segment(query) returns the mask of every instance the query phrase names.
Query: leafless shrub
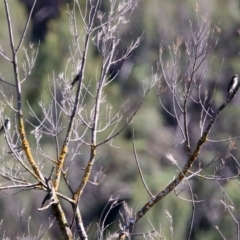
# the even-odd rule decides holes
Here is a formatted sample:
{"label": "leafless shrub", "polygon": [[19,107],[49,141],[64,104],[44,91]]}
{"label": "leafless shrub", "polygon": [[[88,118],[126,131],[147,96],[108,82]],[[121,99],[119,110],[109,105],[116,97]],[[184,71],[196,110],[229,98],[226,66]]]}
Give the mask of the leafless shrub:
{"label": "leafless shrub", "polygon": [[[38,104],[43,117],[39,117],[31,103],[27,103],[32,119],[26,119],[23,113],[22,87],[24,82],[28,81],[37,57],[38,52],[31,43],[28,49],[24,49],[25,59],[22,66],[18,63],[18,54],[24,40],[31,16],[31,12],[18,44],[14,44],[14,39],[8,1],[4,0],[10,39],[10,44],[12,56],[10,58],[1,48],[0,53],[4,60],[12,64],[12,70],[14,74],[14,83],[1,78],[1,82],[14,88],[14,97],[7,96],[1,86],[0,91],[2,98],[0,104],[1,124],[5,124],[4,113],[9,108],[15,113],[11,120],[12,130],[8,132],[6,126],[2,128],[7,145],[0,148],[1,152],[0,159],[2,163],[0,169],[1,182],[0,191],[18,190],[19,192],[36,190],[44,191],[46,195],[39,209],[40,213],[51,207],[55,220],[49,222],[50,229],[56,221],[64,239],[74,239],[73,225],[76,226],[78,237],[82,239],[89,239],[85,224],[80,208],[82,195],[87,184],[98,186],[105,177],[105,171],[102,167],[94,173],[93,168],[99,147],[105,144],[113,146],[113,140],[131,123],[151,89],[158,83],[158,92],[160,105],[177,123],[181,137],[176,139],[177,145],[184,146],[185,160],[182,167],[177,157],[167,153],[167,157],[178,170],[178,174],[169,185],[155,195],[151,193],[144,180],[133,139],[133,150],[138,169],[146,190],[151,198],[135,215],[125,202],[119,202],[115,197],[109,200],[110,207],[106,214],[101,216],[96,228],[95,239],[122,239],[134,236],[141,236],[146,239],[164,239],[162,233],[154,228],[145,233],[134,233],[133,229],[137,222],[157,203],[173,191],[180,199],[180,193],[188,188],[191,193],[191,200],[193,212],[189,229],[188,239],[190,239],[194,215],[194,209],[196,201],[191,186],[190,180],[195,177],[215,181],[228,180],[237,176],[204,175],[204,171],[210,166],[221,161],[223,166],[226,157],[231,156],[231,151],[234,147],[233,140],[207,164],[195,171],[191,168],[201,152],[202,146],[209,142],[208,136],[216,120],[235,95],[239,86],[233,91],[231,96],[215,110],[212,105],[214,98],[214,93],[206,90],[205,76],[209,70],[208,57],[216,45],[218,40],[219,27],[211,27],[208,18],[200,17],[198,6],[196,7],[197,21],[196,25],[190,21],[191,39],[186,40],[179,36],[174,44],[168,47],[169,61],[165,62],[164,52],[165,48],[160,46],[159,55],[158,72],[152,76],[151,80],[143,81],[143,95],[138,105],[131,115],[126,118],[123,113],[125,106],[123,102],[121,109],[115,109],[109,102],[105,89],[115,79],[116,75],[109,75],[109,70],[111,66],[130,57],[133,52],[140,44],[142,36],[135,39],[120,55],[118,49],[121,38],[121,29],[129,20],[138,2],[134,0],[111,0],[108,12],[100,12],[101,0],[86,1],[86,9],[82,9],[78,1],[74,1],[73,9],[68,8],[67,13],[69,17],[69,29],[73,40],[70,49],[71,57],[66,68],[72,64],[72,69],[75,74],[69,76],[62,72],[57,77],[53,73],[53,78],[49,85],[49,90],[51,97],[51,103],[39,98]],[[85,77],[86,65],[89,64],[87,56],[90,44],[95,45],[101,60],[94,79],[90,80]],[[108,231],[110,225],[106,224],[106,217],[112,209],[120,204],[124,207],[120,213],[119,228],[115,233]],[[189,120],[191,113],[188,107],[192,104],[196,104],[199,110],[197,114],[199,122],[199,137],[193,141],[191,135]],[[75,165],[79,158],[83,147],[88,149],[89,159],[82,167],[82,173],[76,172]],[[232,211],[229,196],[225,193],[225,199],[221,203],[229,213],[237,226],[239,235],[239,224]],[[46,152],[41,143],[41,139],[47,139],[55,149],[54,154]],[[169,223],[170,239],[174,237],[173,220],[170,211],[166,211],[166,218]],[[19,239],[25,237],[35,239],[32,235],[29,227],[30,221],[29,217],[27,234],[19,235]],[[71,210],[72,216],[68,220],[63,205],[63,201]],[[25,126],[27,122],[32,128],[30,136],[26,133]],[[82,19],[83,29],[79,30],[77,15]],[[40,239],[45,235],[41,228],[36,239]],[[61,191],[62,187],[68,187],[68,195]],[[43,171],[45,165],[52,170],[47,173]],[[18,72],[21,66],[24,73],[22,77]],[[181,184],[182,188],[178,193],[175,188]],[[74,185],[71,178],[74,173]]]}

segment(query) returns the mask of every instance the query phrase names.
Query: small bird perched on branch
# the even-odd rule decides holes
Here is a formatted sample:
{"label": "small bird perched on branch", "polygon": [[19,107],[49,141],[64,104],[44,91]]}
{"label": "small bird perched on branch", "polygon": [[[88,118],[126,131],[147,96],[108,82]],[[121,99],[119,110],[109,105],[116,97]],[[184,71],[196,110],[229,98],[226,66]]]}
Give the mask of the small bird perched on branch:
{"label": "small bird perched on branch", "polygon": [[81,80],[81,73],[79,74],[77,74],[73,80],[71,84],[71,89],[72,89],[75,83],[79,80]]}
{"label": "small bird perched on branch", "polygon": [[10,120],[9,118],[6,118],[3,125],[1,126],[0,131],[0,135],[1,135],[10,129],[11,125]]}
{"label": "small bird perched on branch", "polygon": [[238,80],[239,76],[238,74],[234,74],[228,86],[228,98],[226,99],[229,99],[230,95],[231,95],[238,85],[239,81]]}

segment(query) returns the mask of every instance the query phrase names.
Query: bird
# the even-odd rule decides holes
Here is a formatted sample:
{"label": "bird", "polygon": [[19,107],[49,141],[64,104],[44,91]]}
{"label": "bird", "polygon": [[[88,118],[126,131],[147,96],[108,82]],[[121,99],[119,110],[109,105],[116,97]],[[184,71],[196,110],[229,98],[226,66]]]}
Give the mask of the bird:
{"label": "bird", "polygon": [[228,92],[228,100],[230,96],[231,95],[238,85],[238,80],[239,76],[238,74],[234,74],[228,86],[228,90],[227,88]]}
{"label": "bird", "polygon": [[54,200],[54,196],[52,192],[50,191],[49,191],[44,198],[42,203],[41,208],[45,205],[46,206],[50,205],[50,202],[51,204]]}
{"label": "bird", "polygon": [[9,118],[6,118],[3,125],[1,126],[0,131],[0,135],[1,135],[10,129],[11,125],[10,120]]}
{"label": "bird", "polygon": [[75,83],[80,79],[81,81],[81,73],[80,73],[78,74],[77,74],[71,83],[71,89],[72,89]]}

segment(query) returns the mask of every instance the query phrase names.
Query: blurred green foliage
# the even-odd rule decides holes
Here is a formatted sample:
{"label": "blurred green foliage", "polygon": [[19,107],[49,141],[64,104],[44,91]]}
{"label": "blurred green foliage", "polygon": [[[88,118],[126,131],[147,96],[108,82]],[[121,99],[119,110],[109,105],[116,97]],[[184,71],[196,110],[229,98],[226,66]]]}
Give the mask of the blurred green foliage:
{"label": "blurred green foliage", "polygon": [[[156,87],[150,93],[131,125],[119,136],[114,141],[115,148],[106,145],[100,148],[98,152],[99,161],[95,164],[97,171],[102,165],[106,170],[106,178],[100,186],[96,187],[88,186],[82,205],[85,219],[94,226],[99,217],[94,214],[98,206],[102,207],[107,201],[111,195],[125,199],[136,212],[148,201],[149,197],[141,183],[134,158],[132,147],[132,132],[134,128],[135,140],[139,161],[147,184],[153,194],[157,194],[177,175],[178,169],[166,159],[165,155],[168,151],[178,158],[179,163],[182,167],[186,160],[186,156],[179,142],[174,142],[178,124],[166,114],[160,106]],[[130,115],[141,101],[142,91],[142,80],[151,79],[152,73],[156,72],[160,43],[164,46],[166,53],[166,62],[168,58],[168,46],[174,42],[178,35],[183,36],[185,42],[191,38],[189,19],[196,23],[195,1],[152,0],[148,1],[141,0],[129,23],[122,30],[122,40],[120,44],[120,51],[125,48],[140,35],[144,32],[144,37],[140,46],[128,61],[128,66],[132,66],[126,79],[118,76],[114,82],[110,84],[106,92],[108,100],[116,110],[128,99],[129,110],[125,113]],[[62,5],[59,17],[49,22],[47,35],[45,41],[39,44],[39,53],[33,72],[23,86],[24,111],[25,117],[31,120],[26,102],[27,100],[40,117],[42,113],[39,109],[38,102],[41,98],[47,105],[52,101],[49,92],[49,84],[62,73],[71,81],[77,70],[71,59],[70,50],[72,42],[68,27],[68,17],[66,13],[66,6]],[[239,52],[240,40],[238,31],[240,22],[239,1],[210,1],[202,0],[198,2],[201,15],[209,15],[213,26],[220,23],[221,32],[217,46],[212,53],[209,60],[209,68],[206,78],[207,86],[212,87],[218,80],[214,102],[216,108],[225,100],[228,82],[234,73],[239,73]],[[216,224],[227,239],[233,239],[236,235],[236,224],[226,209],[219,203],[219,199],[225,198],[228,193],[234,203],[236,208],[233,214],[239,213],[239,185],[237,181],[227,181],[221,184],[226,193],[222,192],[214,181],[202,180],[195,178],[190,182],[199,203],[195,203],[196,210],[194,218],[193,233],[192,239],[220,239],[219,232],[212,227]],[[173,222],[173,239],[185,239],[189,229],[191,215],[192,203],[178,198],[173,192],[159,203],[136,225],[135,232],[141,232],[152,229],[150,222],[158,229],[161,224],[162,233],[168,240],[170,235],[169,230],[170,225],[166,217],[166,209],[171,213]],[[0,219],[4,219],[2,231],[6,229],[6,235],[14,237],[20,229],[10,230],[9,224],[17,225],[19,220],[17,214],[21,204],[26,209],[23,220],[26,224],[28,216],[32,216],[31,224],[32,234],[36,235],[41,224],[46,228],[48,213],[37,213],[36,208],[40,206],[44,194],[7,196],[1,193],[1,209],[15,205],[10,211],[1,211]],[[240,126],[237,122],[239,112],[240,93],[238,93],[232,103],[225,109],[210,135],[212,139],[220,140],[240,134]],[[17,2],[9,1],[14,32],[15,42],[19,39],[27,17],[22,5]],[[99,71],[99,65],[100,59],[94,46],[90,44],[87,61],[85,80],[95,82]],[[0,20],[1,24],[0,39],[1,46],[5,53],[9,56],[9,39],[3,3],[0,2]],[[209,143],[204,148],[195,166],[201,163],[210,161],[228,143],[214,144]],[[193,113],[197,111],[192,104],[189,109],[192,128],[191,137],[195,143],[199,137],[198,118]],[[11,82],[13,75],[10,64],[0,57],[0,72],[3,77]],[[228,158],[225,164],[229,174],[237,173],[237,169]],[[88,150],[86,146],[79,158],[79,168],[88,158]],[[46,138],[42,143],[44,148],[51,154],[55,151]],[[79,180],[79,176],[74,172],[71,180],[76,188],[78,184],[73,181]],[[180,196],[186,199],[191,200],[190,192],[186,190]],[[238,158],[240,153],[237,140],[234,155]],[[53,227],[52,237],[58,236],[58,227]],[[104,139],[109,133],[100,134],[100,139]],[[111,71],[115,72],[122,66],[118,65]],[[23,60],[23,53],[20,54],[19,63]],[[83,31],[79,20],[79,32]],[[29,45],[27,34],[25,46]],[[10,95],[14,94],[11,90],[6,88]],[[91,104],[91,100],[86,100],[87,106]],[[46,175],[50,172],[46,164]],[[6,109],[6,114],[10,115],[10,110]],[[65,212],[70,207],[66,205]],[[27,125],[30,132],[32,127]],[[10,223],[5,219],[12,219]]]}

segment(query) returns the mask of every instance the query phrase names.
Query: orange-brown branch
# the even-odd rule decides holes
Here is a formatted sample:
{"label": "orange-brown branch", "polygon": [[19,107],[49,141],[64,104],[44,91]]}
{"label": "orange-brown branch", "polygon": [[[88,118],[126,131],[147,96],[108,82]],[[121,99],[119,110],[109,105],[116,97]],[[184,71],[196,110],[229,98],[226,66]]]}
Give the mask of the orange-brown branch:
{"label": "orange-brown branch", "polygon": [[28,161],[37,177],[39,181],[42,181],[44,179],[33,157],[31,151],[29,144],[27,140],[24,126],[22,117],[20,115],[19,120],[19,132],[22,142],[22,146],[25,153]]}
{"label": "orange-brown branch", "polygon": [[91,172],[92,168],[96,155],[96,145],[92,145],[91,148],[91,153],[89,161],[87,167],[86,167],[84,175],[82,181],[79,186],[77,190],[74,194],[73,197],[73,201],[75,202],[75,206],[71,223],[70,225],[72,226],[74,220],[76,215],[78,204],[79,201],[85,187],[89,179]]}
{"label": "orange-brown branch", "polygon": [[61,154],[60,155],[59,160],[57,164],[56,175],[55,180],[53,185],[56,191],[57,191],[57,190],[59,186],[60,178],[63,167],[64,162],[67,152],[68,152],[67,143],[65,143],[62,148]]}

